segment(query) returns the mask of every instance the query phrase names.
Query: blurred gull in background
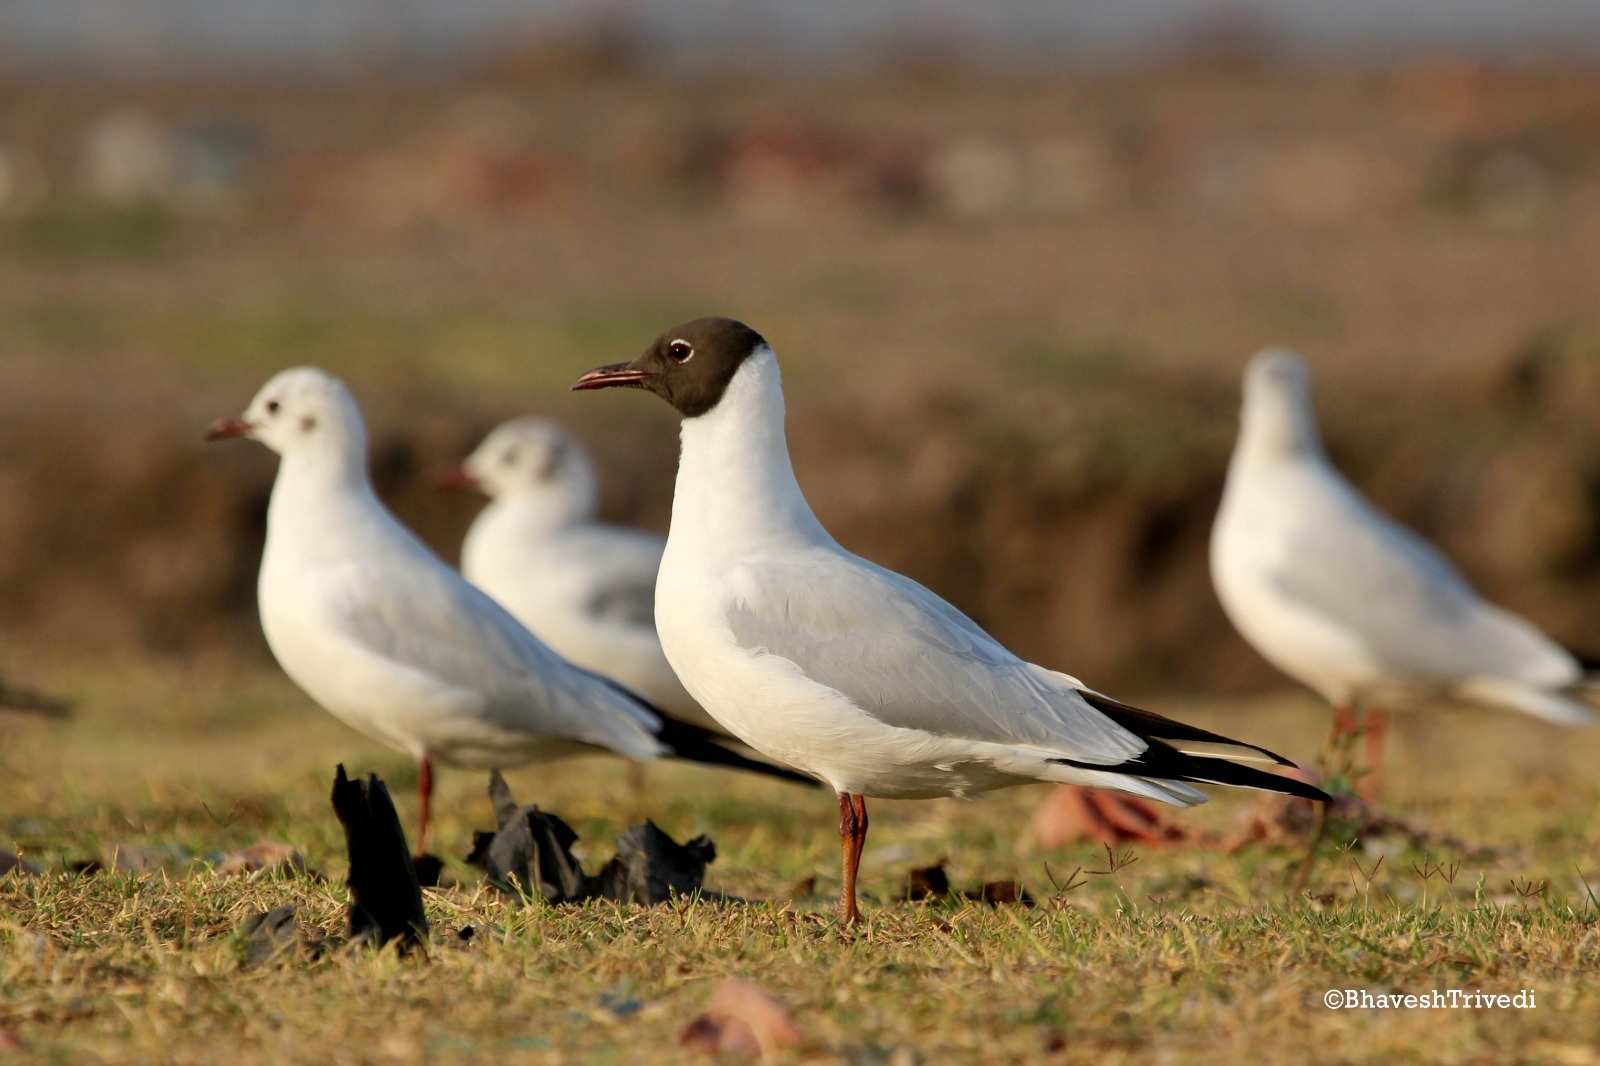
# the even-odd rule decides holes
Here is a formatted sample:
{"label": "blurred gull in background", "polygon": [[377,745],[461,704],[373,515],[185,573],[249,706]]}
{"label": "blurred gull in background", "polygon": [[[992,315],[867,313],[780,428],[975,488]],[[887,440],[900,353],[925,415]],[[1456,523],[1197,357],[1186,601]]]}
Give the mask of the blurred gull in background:
{"label": "blurred gull in background", "polygon": [[1324,696],[1336,710],[1335,737],[1355,733],[1358,707],[1374,712],[1366,727],[1369,770],[1380,770],[1384,704],[1449,697],[1509,708],[1564,726],[1589,724],[1594,712],[1577,699],[1594,679],[1590,665],[1557,645],[1523,619],[1483,601],[1439,551],[1374,508],[1331,464],[1321,443],[1311,402],[1309,369],[1297,355],[1270,349],[1255,356],[1245,374],[1241,427],[1211,539],[1211,572],[1217,593],[1231,621],[1256,650],[1281,670]]}
{"label": "blurred gull in background", "polygon": [[261,620],[269,645],[287,674],[317,702],[351,727],[413,756],[420,763],[417,854],[424,854],[434,759],[464,767],[497,768],[585,753],[610,752],[639,761],[667,755],[796,777],[717,747],[702,729],[667,718],[624,689],[559,657],[478,588],[447,566],[381,505],[368,479],[366,434],[358,407],[342,383],[317,369],[282,371],[262,388],[242,417],[213,424],[207,438],[253,437],[281,455],[272,495],[259,586]]}
{"label": "blurred gull in background", "polygon": [[776,356],[760,334],[733,320],[706,317],[667,330],[632,363],[599,368],[581,377],[573,388],[638,387],[658,393],[683,416],[682,447],[669,537],[658,589],[658,619],[667,656],[691,693],[736,735],[758,751],[829,782],[838,795],[843,863],[839,921],[857,923],[856,875],[868,828],[865,797],[918,798],[965,795],[1039,780],[1102,786],[1185,807],[1208,798],[1185,782],[1230,784],[1325,799],[1318,789],[1228,760],[1287,762],[1267,751],[1117,703],[1070,677],[1021,661],[948,603],[909,579],[848,553],[821,527],[795,480],[784,430],[784,402]]}
{"label": "blurred gull in background", "polygon": [[438,483],[441,488],[478,489],[492,498],[468,532],[462,548],[462,570],[466,578],[493,597],[556,652],[577,665],[615,679],[678,718],[721,732],[726,732],[688,694],[667,661],[654,626],[655,584],[666,540],[652,533],[603,523],[596,519],[598,485],[594,465],[581,446],[553,422],[530,417],[511,420],[492,431],[460,467],[440,472]]}

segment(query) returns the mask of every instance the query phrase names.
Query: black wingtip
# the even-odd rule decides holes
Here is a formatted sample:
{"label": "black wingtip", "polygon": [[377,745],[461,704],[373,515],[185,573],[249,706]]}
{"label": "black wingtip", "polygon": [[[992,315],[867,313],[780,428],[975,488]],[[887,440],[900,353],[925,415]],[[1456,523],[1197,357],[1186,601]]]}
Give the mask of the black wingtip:
{"label": "black wingtip", "polygon": [[1265,748],[1167,718],[1155,713],[1136,708],[1089,690],[1081,690],[1086,702],[1121,726],[1146,740],[1149,747],[1135,758],[1116,765],[1108,766],[1067,759],[1050,760],[1079,768],[1158,779],[1249,788],[1329,803],[1331,797],[1324,791],[1301,780],[1235,762],[1223,756],[1202,755],[1179,751],[1172,742],[1188,741],[1228,745],[1257,752],[1286,767],[1298,766],[1292,761]]}
{"label": "black wingtip", "polygon": [[1190,755],[1179,751],[1158,740],[1151,740],[1149,748],[1133,759],[1115,765],[1105,765],[1063,758],[1052,758],[1051,762],[1080,769],[1161,780],[1239,787],[1293,796],[1319,802],[1331,802],[1331,797],[1319,788],[1293,777],[1273,773],[1217,757]]}
{"label": "black wingtip", "polygon": [[1584,674],[1592,677],[1600,675],[1600,657],[1576,651],[1569,648],[1565,651],[1576,660]]}
{"label": "black wingtip", "polygon": [[1279,765],[1289,767],[1298,766],[1295,762],[1259,745],[1241,741],[1207,730],[1170,719],[1157,713],[1130,706],[1091,690],[1083,689],[1079,692],[1089,704],[1121,726],[1143,738],[1167,741],[1194,741],[1228,745],[1252,750],[1271,759]]}
{"label": "black wingtip", "polygon": [[736,769],[771,777],[810,787],[820,787],[820,782],[812,776],[793,769],[745,756],[725,746],[726,738],[697,725],[672,718],[658,711],[663,724],[656,737],[668,747],[673,757],[701,764]]}
{"label": "black wingtip", "polygon": [[703,727],[675,718],[639,694],[611,678],[587,671],[595,679],[635,701],[655,715],[662,722],[656,738],[668,747],[670,756],[692,762],[741,770],[776,778],[809,787],[820,787],[820,782],[810,775],[758,759],[752,759],[726,747],[727,738]]}
{"label": "black wingtip", "polygon": [[1209,783],[1260,790],[1326,803],[1333,798],[1323,790],[1297,778],[1272,773],[1248,766],[1217,758],[1186,756],[1196,765],[1186,780],[1196,783]]}

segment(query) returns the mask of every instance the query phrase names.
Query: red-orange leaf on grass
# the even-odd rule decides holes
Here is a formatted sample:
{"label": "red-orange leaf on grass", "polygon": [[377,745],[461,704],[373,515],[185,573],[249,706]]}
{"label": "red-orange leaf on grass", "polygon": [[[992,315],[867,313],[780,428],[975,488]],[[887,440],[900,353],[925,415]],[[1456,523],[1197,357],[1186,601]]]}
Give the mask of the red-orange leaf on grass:
{"label": "red-orange leaf on grass", "polygon": [[775,1000],[750,983],[737,978],[729,978],[715,992],[705,1013],[693,1019],[679,1031],[678,1042],[683,1046],[697,1048],[715,1056],[746,1059],[767,1058],[779,1051],[802,1043],[802,1034],[786,1010]]}

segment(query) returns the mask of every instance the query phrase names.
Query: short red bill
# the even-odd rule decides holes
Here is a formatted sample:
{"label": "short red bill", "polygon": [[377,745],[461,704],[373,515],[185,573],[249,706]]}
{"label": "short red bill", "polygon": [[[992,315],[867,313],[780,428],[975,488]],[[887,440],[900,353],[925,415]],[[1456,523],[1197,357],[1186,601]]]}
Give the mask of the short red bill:
{"label": "short red bill", "polygon": [[235,417],[219,419],[211,424],[205,432],[204,437],[205,441],[214,441],[248,436],[253,428],[250,423],[243,419]]}

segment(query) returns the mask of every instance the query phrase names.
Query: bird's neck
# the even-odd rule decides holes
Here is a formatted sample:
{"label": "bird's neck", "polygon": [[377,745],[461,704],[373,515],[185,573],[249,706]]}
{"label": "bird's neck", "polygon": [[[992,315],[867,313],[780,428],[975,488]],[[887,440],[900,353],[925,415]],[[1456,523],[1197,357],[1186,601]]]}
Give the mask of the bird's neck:
{"label": "bird's neck", "polygon": [[725,549],[748,543],[767,543],[775,539],[817,543],[831,540],[815,518],[794,476],[784,429],[785,409],[779,370],[774,354],[769,349],[747,359],[730,381],[720,401],[709,412],[683,421],[681,453],[669,539],[688,540],[699,546],[714,544]]}
{"label": "bird's neck", "polygon": [[497,559],[526,552],[530,546],[542,544],[566,531],[585,524],[589,519],[582,509],[558,504],[547,495],[527,494],[497,497],[489,504],[472,524],[462,545],[462,567],[470,573],[482,573],[493,567]]}
{"label": "bird's neck", "polygon": [[321,536],[316,527],[321,519],[336,522],[348,520],[348,511],[378,504],[369,478],[364,443],[359,441],[329,442],[329,446],[294,451],[283,455],[273,487],[268,514],[268,542],[302,534]]}
{"label": "bird's neck", "polygon": [[530,535],[552,532],[594,521],[597,511],[596,495],[592,488],[578,484],[547,484],[532,490],[508,492],[496,497],[485,511],[485,516],[494,515],[497,522],[514,527]]}
{"label": "bird's neck", "polygon": [[1249,398],[1242,413],[1240,435],[1234,458],[1240,462],[1269,461],[1293,457],[1319,459],[1324,458],[1325,454],[1314,416],[1308,405],[1290,397],[1273,394]]}

